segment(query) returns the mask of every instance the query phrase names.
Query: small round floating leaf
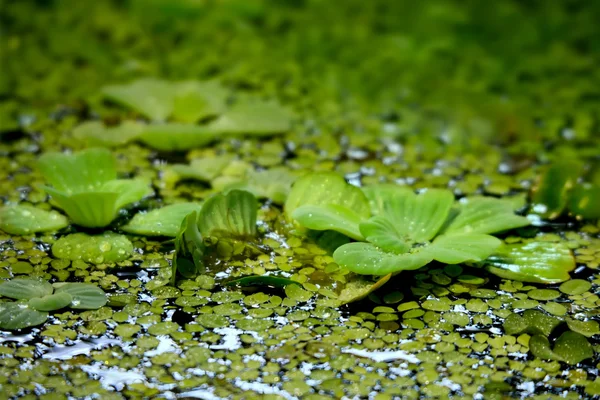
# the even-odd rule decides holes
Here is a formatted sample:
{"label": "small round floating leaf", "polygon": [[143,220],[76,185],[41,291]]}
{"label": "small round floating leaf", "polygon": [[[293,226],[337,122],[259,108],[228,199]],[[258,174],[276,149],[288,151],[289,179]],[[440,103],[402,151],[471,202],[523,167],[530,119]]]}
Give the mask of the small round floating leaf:
{"label": "small round floating leaf", "polygon": [[505,244],[480,264],[494,274],[502,278],[526,282],[543,283],[558,283],[566,281],[570,278],[569,272],[576,268],[575,260],[569,248],[562,242],[554,243],[538,241],[532,241],[527,243],[511,244]]}
{"label": "small round floating leaf", "polygon": [[185,217],[193,211],[197,211],[201,209],[201,204],[197,203],[180,203],[170,205],[148,212],[142,212],[135,215],[130,222],[121,228],[125,232],[141,235],[150,236],[165,236],[174,237],[176,236]]}
{"label": "small round floating leaf", "polygon": [[530,225],[530,221],[526,218],[514,214],[514,207],[512,202],[500,199],[481,197],[474,197],[461,204],[456,211],[457,215],[443,231],[446,234],[491,234]]}
{"label": "small round floating leaf", "polygon": [[10,302],[6,302],[4,303],[0,303],[0,329],[15,330],[35,326],[42,324],[48,319],[48,312],[42,312],[29,308],[26,303]]}
{"label": "small round floating leaf", "polygon": [[294,284],[300,285],[300,283],[286,278],[277,277],[273,276],[260,276],[256,275],[254,276],[248,276],[236,279],[229,281],[224,285],[228,286],[249,287],[265,287],[284,288],[289,285]]}
{"label": "small round floating leaf", "polygon": [[18,278],[3,282],[0,286],[0,295],[6,297],[17,299],[29,299],[37,297],[41,297],[52,294],[53,290],[52,285],[45,281],[34,279],[20,279]]}
{"label": "small round floating leaf", "polygon": [[104,291],[96,285],[83,283],[62,283],[58,284],[55,284],[56,288],[55,294],[61,294],[66,293],[73,297],[69,307],[75,309],[99,309],[107,303],[107,297]]}
{"label": "small round floating leaf", "polygon": [[559,288],[560,291],[568,295],[578,295],[586,292],[590,290],[592,286],[590,282],[580,279],[572,279],[561,284]]}
{"label": "small round floating leaf", "polygon": [[324,205],[310,205],[302,206],[294,210],[292,217],[305,228],[322,231],[329,230],[338,232],[357,240],[364,240],[359,229],[359,225],[363,218],[352,210],[343,206],[332,204],[326,204]]}
{"label": "small round floating leaf", "polygon": [[582,361],[594,357],[594,351],[592,346],[584,336],[576,332],[566,331],[555,341],[553,352],[561,359],[567,363],[573,365],[577,364]]}
{"label": "small round floating leaf", "polygon": [[25,235],[39,232],[54,231],[67,227],[69,223],[66,217],[55,211],[47,211],[28,205],[18,205],[14,206],[4,207],[0,208],[0,229],[10,234],[19,235]]}
{"label": "small round floating leaf", "polygon": [[68,306],[72,302],[73,298],[70,293],[57,293],[49,295],[42,297],[31,298],[28,303],[29,307],[30,307],[38,311],[53,311],[61,309]]}
{"label": "small round floating leaf", "polygon": [[61,238],[54,243],[52,247],[52,251],[55,257],[63,259],[76,260],[81,260],[96,264],[120,262],[125,260],[130,257],[133,252],[133,245],[126,236],[117,234],[110,232],[92,236],[84,233],[76,233]]}

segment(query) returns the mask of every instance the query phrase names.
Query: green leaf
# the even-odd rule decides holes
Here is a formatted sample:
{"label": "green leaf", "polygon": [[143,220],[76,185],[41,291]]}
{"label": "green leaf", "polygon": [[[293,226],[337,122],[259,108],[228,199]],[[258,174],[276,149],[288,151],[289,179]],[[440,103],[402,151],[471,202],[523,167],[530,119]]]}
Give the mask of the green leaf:
{"label": "green leaf", "polygon": [[82,226],[92,228],[108,226],[116,217],[118,212],[116,205],[119,194],[112,192],[108,193],[104,192],[96,192],[82,193],[67,195],[62,192],[54,190],[53,188],[46,187],[45,189],[52,197],[53,202],[67,214],[73,223]]}
{"label": "green leaf", "polygon": [[191,124],[175,123],[165,123],[163,124],[153,124],[144,126],[139,136],[139,140],[145,144],[155,149],[162,151],[182,151],[201,147],[215,140],[218,135],[216,132],[205,126],[200,126]]}
{"label": "green leaf", "polygon": [[396,254],[384,252],[373,244],[367,243],[351,243],[340,246],[334,253],[333,257],[336,263],[345,268],[358,274],[369,275],[383,275],[404,270],[415,270],[427,264],[433,260],[432,256],[426,252],[422,252],[419,248],[415,249],[413,253]]}
{"label": "green leaf", "polygon": [[309,174],[302,177],[297,180],[292,187],[284,206],[285,215],[288,220],[293,221],[292,213],[301,206],[315,205],[315,206],[332,204],[344,207],[351,210],[359,216],[366,219],[370,216],[370,211],[368,202],[362,191],[358,188],[349,184],[338,174],[330,172],[319,172]]}
{"label": "green leaf", "polygon": [[251,237],[256,235],[256,227],[258,202],[255,196],[249,192],[240,190],[233,190],[225,194],[219,193],[206,200],[198,216],[198,226],[203,237],[215,236],[219,237],[221,236],[239,238],[244,238]]}
{"label": "green leaf", "polygon": [[479,264],[494,274],[502,278],[526,282],[543,283],[547,284],[564,282],[570,278],[569,272],[575,268],[576,264],[570,249],[562,242],[555,243],[538,241],[532,241],[527,243],[511,244],[504,244],[492,255]]}
{"label": "green leaf", "polygon": [[477,262],[483,260],[489,256],[502,245],[502,241],[492,236],[483,234],[471,233],[473,234],[444,235],[437,237],[431,245],[427,246],[424,250],[436,260],[448,264],[457,264],[469,261]]}
{"label": "green leaf", "polygon": [[74,138],[80,140],[86,144],[91,146],[114,147],[126,144],[136,139],[142,130],[144,125],[136,121],[125,121],[118,126],[110,127],[105,126],[101,121],[88,121],[77,126],[72,133]]}
{"label": "green leaf", "polygon": [[107,303],[107,297],[104,291],[99,287],[93,284],[83,283],[59,283],[54,285],[56,286],[55,294],[67,294],[71,296],[72,300],[69,305],[70,308],[75,309],[99,309]]}
{"label": "green leaf", "polygon": [[185,217],[175,241],[175,256],[173,260],[172,284],[174,282],[178,271],[183,277],[193,277],[205,270],[204,262],[203,260],[206,248],[201,234],[198,227],[198,213],[195,210]]}
{"label": "green leaf", "polygon": [[278,104],[274,103],[251,100],[234,104],[230,109],[226,111],[215,121],[208,126],[211,130],[220,134],[264,136],[285,133],[291,129],[291,113]]}
{"label": "green leaf", "polygon": [[453,194],[449,190],[429,189],[417,196],[411,189],[399,186],[381,185],[376,185],[366,190],[372,206],[381,217],[387,219],[397,232],[399,241],[414,243],[421,243],[431,240],[441,228],[448,216],[454,200]]}
{"label": "green leaf", "polygon": [[262,171],[256,171],[252,170],[248,172],[245,178],[241,181],[227,185],[225,190],[238,189],[249,191],[259,198],[264,198],[269,199],[276,204],[283,204],[285,201],[296,178],[287,168],[274,168]]}
{"label": "green leaf", "polygon": [[537,310],[526,310],[522,316],[515,313],[508,316],[505,320],[503,327],[507,335],[518,335],[525,333],[532,335],[541,334],[539,335],[549,336],[556,327],[561,324],[561,320],[553,316],[547,315]]}
{"label": "green leaf", "polygon": [[0,329],[15,330],[39,325],[44,323],[48,317],[48,313],[37,311],[28,307],[26,303],[16,302],[7,302],[3,303],[0,303]]}
{"label": "green leaf", "polygon": [[205,118],[218,115],[225,111],[228,92],[220,83],[213,81],[200,82],[196,81],[189,81],[176,84],[176,92],[173,105],[172,117],[178,121],[188,123],[195,123]]}
{"label": "green leaf", "polygon": [[176,90],[173,84],[160,80],[149,78],[143,78],[125,85],[112,85],[104,87],[102,91],[104,98],[113,102],[131,109],[152,120],[158,121],[162,121],[166,120],[173,110],[174,101]]}
{"label": "green leaf", "polygon": [[46,182],[53,186],[54,190],[62,192],[66,195],[97,190],[106,182],[116,179],[117,175],[115,159],[109,150],[102,148],[92,148],[71,154],[52,152],[46,153],[41,156],[38,161],[39,168]]}
{"label": "green leaf", "polygon": [[25,235],[39,232],[56,231],[66,227],[69,225],[67,218],[61,214],[55,211],[46,211],[36,207],[28,205],[17,205],[15,206],[9,206],[0,208],[0,229],[10,234],[17,235]]}
{"label": "green leaf", "polygon": [[189,165],[181,164],[175,164],[170,168],[182,179],[193,179],[205,182],[210,182],[218,176],[233,160],[233,156],[229,155],[221,155],[223,156],[210,157],[192,160]]}
{"label": "green leaf", "polygon": [[291,284],[301,285],[300,283],[286,278],[277,277],[273,276],[264,276],[255,275],[251,276],[247,276],[235,279],[229,281],[224,285],[229,286],[236,286],[244,288],[247,287],[263,287],[284,288]]}
{"label": "green leaf", "polygon": [[407,253],[411,248],[411,244],[405,240],[409,239],[405,237],[396,229],[396,225],[388,218],[382,215],[377,215],[364,222],[360,223],[359,227],[361,234],[365,237],[367,241],[375,245],[385,251],[397,254]]}
{"label": "green leaf", "polygon": [[575,365],[594,356],[594,351],[592,346],[584,336],[578,333],[570,331],[566,331],[558,338],[554,344],[554,348],[552,350],[549,340],[544,336],[540,335],[536,335],[531,338],[529,344],[530,349],[533,355],[540,358],[563,361],[571,365]]}
{"label": "green leaf", "polygon": [[64,259],[75,260],[82,260],[86,262],[97,264],[118,262],[123,261],[130,257],[133,252],[133,246],[126,236],[117,234],[110,232],[92,236],[84,233],[79,233],[71,234],[61,238],[54,243],[52,247],[52,251],[55,257]]}
{"label": "green leaf", "polygon": [[359,229],[359,224],[363,219],[360,215],[345,207],[333,204],[327,204],[325,205],[312,205],[302,206],[294,210],[292,217],[304,227],[310,229],[322,231],[327,230],[336,231],[357,240],[364,240]]}
{"label": "green leaf", "polygon": [[571,194],[568,205],[569,211],[579,218],[586,219],[596,219],[600,218],[600,186],[589,184],[577,184]]}
{"label": "green leaf", "polygon": [[148,182],[142,179],[117,179],[105,183],[100,190],[102,192],[110,192],[118,194],[113,209],[118,210],[129,204],[137,202],[146,196],[152,194],[152,191],[149,186]]}
{"label": "green leaf", "polygon": [[199,211],[203,205],[197,203],[178,203],[159,208],[148,212],[141,212],[135,215],[125,226],[120,228],[124,231],[130,233],[147,236],[163,236],[176,237],[178,233],[183,220],[188,215],[193,211]]}
{"label": "green leaf", "polygon": [[533,212],[545,218],[552,219],[556,218],[562,213],[566,206],[568,201],[569,193],[574,186],[582,173],[583,167],[580,162],[568,159],[555,162],[546,168],[545,172],[542,174],[532,192],[531,199],[533,204],[532,207]]}
{"label": "green leaf", "polygon": [[38,311],[52,311],[61,309],[68,306],[74,298],[68,293],[57,293],[39,297],[31,298],[28,303],[29,307],[30,307]]}
{"label": "green leaf", "polygon": [[346,284],[339,294],[338,299],[342,304],[346,304],[358,301],[366,297],[381,287],[388,282],[392,275],[391,273],[380,278],[375,282],[360,275],[353,275],[348,279]]}
{"label": "green leaf", "polygon": [[3,282],[0,286],[0,295],[6,297],[17,299],[29,299],[37,297],[42,297],[53,293],[53,289],[50,283],[36,279],[27,279],[17,278]]}
{"label": "green leaf", "polygon": [[443,231],[446,234],[491,234],[529,225],[530,221],[526,218],[514,214],[514,204],[510,201],[492,198],[477,197],[467,199],[467,202],[460,205],[458,214]]}

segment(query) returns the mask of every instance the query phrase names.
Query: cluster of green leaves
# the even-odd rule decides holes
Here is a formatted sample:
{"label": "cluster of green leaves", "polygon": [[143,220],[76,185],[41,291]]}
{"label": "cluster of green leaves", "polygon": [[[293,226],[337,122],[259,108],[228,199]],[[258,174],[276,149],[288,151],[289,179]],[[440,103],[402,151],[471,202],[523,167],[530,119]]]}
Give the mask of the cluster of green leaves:
{"label": "cluster of green leaves", "polygon": [[585,219],[600,219],[600,163],[589,169],[586,175],[584,165],[581,161],[566,159],[554,162],[546,167],[544,171],[539,177],[538,181],[532,192],[532,211],[544,218],[554,219],[567,212],[578,218]]}
{"label": "cluster of green leaves", "polygon": [[137,140],[157,150],[166,151],[186,150],[203,146],[221,137],[227,136],[246,135],[262,136],[286,133],[291,127],[291,114],[277,103],[265,101],[255,97],[237,97],[233,102],[229,100],[230,95],[228,90],[216,81],[200,81],[171,82],[148,78],[144,78],[125,85],[111,85],[103,88],[102,95],[106,100],[127,108],[142,117],[148,119],[151,123],[126,120],[120,125],[108,127],[97,121],[86,122],[74,129],[73,136],[91,145],[116,146]]}
{"label": "cluster of green leaves", "polygon": [[222,256],[240,255],[250,244],[251,239],[257,235],[257,219],[258,201],[252,193],[241,190],[232,190],[226,193],[219,193],[207,199],[199,211],[194,211],[185,217],[175,240],[176,253],[174,258],[172,279],[176,278],[177,274],[187,277],[192,277],[207,270],[206,258],[216,251]]}
{"label": "cluster of green leaves", "polygon": [[107,303],[106,293],[96,285],[83,283],[59,283],[51,284],[45,281],[33,279],[13,279],[0,284],[0,296],[17,300],[13,302],[6,301],[0,303],[0,329],[14,330],[39,325],[45,322],[50,312],[65,308],[78,309],[98,309]]}
{"label": "cluster of green leaves", "polygon": [[152,193],[147,182],[141,179],[117,179],[117,174],[115,158],[108,149],[92,148],[77,153],[69,154],[54,152],[42,154],[38,160],[39,168],[45,180],[50,186],[44,186],[44,190],[52,196],[53,203],[64,211],[75,224],[91,228],[104,227],[110,224],[117,216],[120,209],[129,204],[134,203]]}
{"label": "cluster of green leaves", "polygon": [[[598,323],[594,321],[581,321],[569,318],[564,319],[549,315],[537,310],[526,310],[522,315],[512,314],[507,317],[503,325],[507,335],[519,335],[525,333],[531,335],[529,342],[529,349],[534,356],[545,359],[561,361],[574,365],[584,360],[594,356],[594,351],[592,346],[586,338],[598,333]],[[568,328],[551,343],[550,338],[553,332],[558,330],[559,326],[565,324]]]}
{"label": "cluster of green leaves", "polygon": [[286,216],[305,228],[321,231],[335,231],[352,238],[357,242],[342,244],[332,254],[337,263],[355,273],[380,276],[405,270],[415,270],[435,260],[444,264],[480,263],[494,273],[507,278],[548,283],[563,281],[569,278],[568,272],[574,268],[573,257],[567,248],[536,243],[506,245],[491,234],[503,232],[529,225],[529,219],[515,214],[512,202],[493,198],[473,197],[457,203],[450,191],[430,188],[416,195],[412,189],[390,184],[368,186],[362,189],[348,184],[341,176],[333,173],[313,173],[300,178],[295,184],[285,204]]}

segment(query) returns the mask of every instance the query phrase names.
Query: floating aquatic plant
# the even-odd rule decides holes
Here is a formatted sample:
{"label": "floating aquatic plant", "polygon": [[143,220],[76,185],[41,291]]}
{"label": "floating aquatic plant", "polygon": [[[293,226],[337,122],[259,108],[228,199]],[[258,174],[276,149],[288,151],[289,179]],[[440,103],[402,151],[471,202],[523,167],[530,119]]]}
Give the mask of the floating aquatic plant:
{"label": "floating aquatic plant", "polygon": [[[232,190],[225,194],[219,193],[207,199],[199,212],[194,211],[185,218],[175,241],[176,253],[173,263],[174,270],[173,280],[177,271],[185,277],[193,276],[205,270],[204,258],[207,254],[211,245],[210,239],[216,239],[221,244],[220,251],[228,251],[235,254],[241,252],[246,246],[245,242],[258,234],[256,227],[258,202],[255,196],[249,192],[240,190]],[[232,242],[231,245],[224,244],[228,241]]]}
{"label": "floating aquatic plant", "polygon": [[269,199],[276,204],[284,204],[292,185],[296,178],[287,168],[274,168],[261,171],[250,170],[246,174],[240,181],[226,185],[225,190],[240,189],[248,191],[252,193],[257,197],[263,199]]}
{"label": "floating aquatic plant", "polygon": [[0,208],[0,229],[8,233],[18,235],[25,235],[39,232],[56,231],[66,227],[69,225],[67,218],[61,214],[55,211],[48,211],[29,205],[18,205],[14,206],[7,206]]}
{"label": "floating aquatic plant", "polygon": [[13,279],[0,284],[0,296],[18,300],[17,302],[0,302],[0,329],[14,330],[39,325],[45,322],[50,312],[65,308],[80,309],[98,309],[107,303],[106,293],[96,285],[83,283],[57,283],[53,285],[45,281],[34,279]]}
{"label": "floating aquatic plant", "polygon": [[477,197],[455,204],[453,194],[447,190],[429,189],[417,195],[411,189],[394,185],[378,185],[367,187],[363,191],[346,183],[340,176],[328,173],[309,174],[298,180],[286,202],[286,214],[306,228],[317,230],[334,230],[361,242],[344,244],[335,250],[333,256],[337,263],[358,274],[385,275],[403,270],[417,269],[434,260],[448,264],[482,261],[494,253],[503,242],[489,234],[529,225],[529,219],[514,214],[512,203],[492,198]]}
{"label": "floating aquatic plant", "polygon": [[64,211],[75,224],[87,227],[103,227],[109,225],[117,216],[120,209],[127,205],[138,201],[152,192],[145,181],[140,179],[117,179],[116,163],[112,154],[106,149],[93,148],[72,154],[56,153],[44,153],[39,159],[39,167],[45,180],[52,186],[44,186],[45,190],[52,196],[54,203]]}

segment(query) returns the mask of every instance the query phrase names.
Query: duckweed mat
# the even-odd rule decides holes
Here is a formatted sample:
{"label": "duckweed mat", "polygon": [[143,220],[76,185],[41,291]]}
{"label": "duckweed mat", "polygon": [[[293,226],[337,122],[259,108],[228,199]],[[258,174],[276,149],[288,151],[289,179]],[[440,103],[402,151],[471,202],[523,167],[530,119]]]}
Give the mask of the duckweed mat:
{"label": "duckweed mat", "polygon": [[[53,283],[82,282],[96,284],[108,294],[108,303],[97,310],[59,310],[37,327],[0,332],[0,398],[168,398],[232,399],[419,398],[592,398],[600,396],[600,274],[600,225],[597,218],[582,219],[566,212],[499,236],[508,244],[536,240],[570,249],[577,263],[569,281],[548,285],[503,279],[481,268],[433,262],[415,271],[402,271],[371,292],[374,280],[359,278],[333,262],[331,247],[336,239],[303,234],[285,225],[282,206],[293,179],[311,171],[334,171],[356,186],[387,182],[414,188],[449,188],[457,198],[479,195],[508,199],[520,210],[532,201],[530,192],[546,165],[568,159],[585,164],[593,172],[600,164],[600,3],[588,1],[348,1],[148,0],[81,2],[31,0],[1,3],[0,136],[0,199],[4,205],[27,204],[46,211],[57,206],[47,195],[37,163],[40,154],[102,146],[112,149],[119,178],[141,178],[150,182],[154,193],[120,210],[112,224],[103,238],[80,245],[81,235],[97,235],[105,229],[68,226],[62,215],[32,218],[28,211],[0,219],[0,278],[40,278]],[[257,220],[262,242],[251,250],[217,244],[219,255],[196,277],[173,276],[173,225],[160,225],[151,210],[178,203],[199,203],[231,184],[252,191],[261,201]],[[160,125],[136,139],[143,120],[171,115],[161,104],[144,104],[150,114],[105,99],[106,88],[149,77],[175,81],[220,82],[208,89],[213,99],[259,99],[274,106],[261,113],[233,114],[218,127],[228,132],[241,128],[237,135],[203,139],[186,148],[184,137],[163,141],[171,132]],[[200,131],[222,112],[220,100],[177,110],[176,118],[192,120]],[[20,232],[8,228],[15,219],[30,223]],[[52,224],[47,233],[31,234],[42,222]],[[288,110],[289,121],[279,115],[278,106]]]}

